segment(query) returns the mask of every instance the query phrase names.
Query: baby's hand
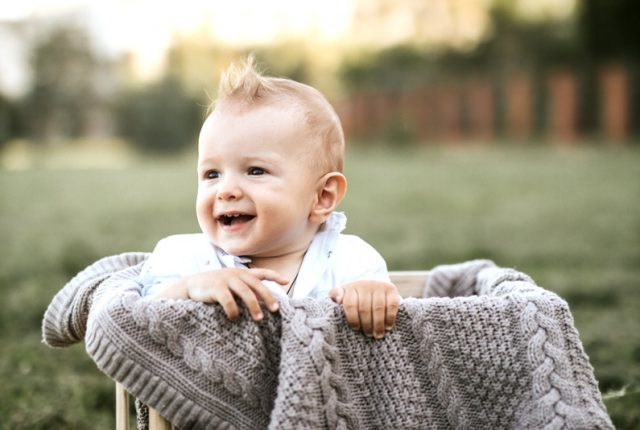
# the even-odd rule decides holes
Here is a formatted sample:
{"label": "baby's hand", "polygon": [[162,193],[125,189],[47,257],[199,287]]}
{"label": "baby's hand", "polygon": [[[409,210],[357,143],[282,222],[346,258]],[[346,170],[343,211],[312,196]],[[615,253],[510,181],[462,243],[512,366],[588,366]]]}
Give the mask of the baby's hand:
{"label": "baby's hand", "polygon": [[329,294],[330,298],[339,304],[343,305],[347,321],[354,330],[361,330],[367,335],[379,339],[384,337],[385,331],[393,328],[398,310],[400,298],[394,285],[389,283],[378,281],[356,281],[337,288],[332,289]]}
{"label": "baby's hand", "polygon": [[288,280],[284,279],[280,274],[272,270],[256,268],[247,269],[233,268],[223,268],[218,270],[203,272],[185,277],[175,285],[159,293],[160,296],[171,298],[186,298],[196,301],[207,303],[219,303],[230,320],[236,320],[240,314],[236,300],[237,296],[246,306],[252,318],[256,321],[262,320],[263,314],[259,302],[260,298],[270,311],[274,312],[278,310],[278,304],[271,292],[260,280],[268,280],[274,281],[282,285],[288,284]]}

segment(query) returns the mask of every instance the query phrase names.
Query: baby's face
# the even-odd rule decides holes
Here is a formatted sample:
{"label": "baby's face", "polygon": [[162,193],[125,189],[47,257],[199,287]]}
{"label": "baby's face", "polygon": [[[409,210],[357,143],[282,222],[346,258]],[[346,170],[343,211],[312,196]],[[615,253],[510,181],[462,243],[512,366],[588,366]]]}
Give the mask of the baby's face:
{"label": "baby's face", "polygon": [[306,249],[318,226],[309,221],[309,215],[316,196],[315,191],[321,174],[310,166],[308,136],[301,116],[291,110],[272,106],[263,106],[241,110],[233,109],[217,110],[204,122],[199,138],[197,217],[202,230],[212,242],[230,254],[240,256],[273,257]]}

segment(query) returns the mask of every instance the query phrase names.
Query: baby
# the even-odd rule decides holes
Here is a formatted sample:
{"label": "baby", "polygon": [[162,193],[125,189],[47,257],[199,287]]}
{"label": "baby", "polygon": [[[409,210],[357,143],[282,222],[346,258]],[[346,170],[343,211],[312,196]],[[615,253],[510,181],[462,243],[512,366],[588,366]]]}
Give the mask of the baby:
{"label": "baby", "polygon": [[221,78],[218,101],[201,128],[198,150],[198,190],[196,204],[197,218],[203,234],[172,235],[160,241],[142,271],[140,278],[144,293],[154,297],[185,299],[219,304],[230,319],[239,317],[238,300],[244,304],[255,321],[263,319],[261,301],[271,313],[278,310],[277,298],[328,297],[343,305],[347,321],[351,327],[379,339],[394,326],[400,298],[394,285],[390,284],[385,261],[371,246],[356,236],[340,234],[346,224],[345,215],[334,211],[345,195],[347,182],[343,174],[344,138],[340,122],[332,107],[320,92],[309,86],[291,80],[261,76],[255,69],[251,57],[243,66],[230,68]]}

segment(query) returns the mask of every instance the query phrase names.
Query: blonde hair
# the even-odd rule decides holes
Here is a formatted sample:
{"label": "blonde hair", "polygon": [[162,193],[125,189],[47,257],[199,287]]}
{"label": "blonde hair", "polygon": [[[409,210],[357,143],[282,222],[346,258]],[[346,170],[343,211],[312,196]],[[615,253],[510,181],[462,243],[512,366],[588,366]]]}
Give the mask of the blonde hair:
{"label": "blonde hair", "polygon": [[211,112],[219,105],[226,102],[237,102],[251,106],[277,104],[288,107],[293,107],[302,113],[312,137],[317,137],[319,142],[311,153],[314,165],[326,173],[333,171],[342,172],[344,155],[344,134],[339,118],[332,106],[322,94],[313,87],[288,79],[264,76],[256,69],[254,57],[250,55],[241,65],[231,65],[221,76],[218,92],[218,98],[210,107]]}

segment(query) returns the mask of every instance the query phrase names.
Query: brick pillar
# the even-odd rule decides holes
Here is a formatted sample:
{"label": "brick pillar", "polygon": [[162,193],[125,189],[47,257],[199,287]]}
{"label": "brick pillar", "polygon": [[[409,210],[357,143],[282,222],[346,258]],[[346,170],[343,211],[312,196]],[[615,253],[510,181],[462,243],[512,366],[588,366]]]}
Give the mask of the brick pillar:
{"label": "brick pillar", "polygon": [[505,111],[506,127],[506,133],[508,137],[518,139],[527,139],[532,137],[533,131],[533,114],[532,91],[532,82],[529,76],[522,74],[507,77],[505,96],[506,107]]}
{"label": "brick pillar", "polygon": [[628,129],[629,113],[628,102],[629,86],[628,77],[625,69],[619,64],[605,66],[599,73],[600,105],[600,121],[602,134],[609,143],[622,143],[628,136]]}
{"label": "brick pillar", "polygon": [[571,72],[564,70],[558,70],[550,73],[547,80],[549,107],[549,136],[559,143],[574,143],[577,136],[577,84],[575,75]]}
{"label": "brick pillar", "polygon": [[353,97],[348,99],[337,101],[333,101],[332,104],[334,107],[339,118],[344,132],[345,138],[347,140],[352,137],[353,133],[354,125],[354,106]]}
{"label": "brick pillar", "polygon": [[495,110],[494,97],[491,83],[486,79],[472,81],[467,87],[467,95],[466,99],[467,103],[469,124],[469,137],[474,140],[491,140],[494,136],[494,114]]}
{"label": "brick pillar", "polygon": [[443,84],[437,92],[438,96],[437,108],[439,112],[438,129],[438,138],[447,142],[456,142],[460,140],[461,134],[461,107],[460,92],[458,88],[450,84]]}
{"label": "brick pillar", "polygon": [[361,137],[363,133],[364,124],[366,120],[365,103],[365,97],[362,93],[358,93],[351,97],[351,124],[350,137]]}
{"label": "brick pillar", "polygon": [[437,133],[436,128],[436,106],[433,88],[426,87],[416,91],[415,96],[415,113],[417,129],[418,131],[420,140],[426,142],[435,138]]}
{"label": "brick pillar", "polygon": [[389,118],[388,97],[383,93],[379,92],[371,95],[368,106],[371,114],[368,118],[367,124],[364,125],[370,133],[366,133],[370,136],[373,135],[378,138],[383,133],[389,122]]}
{"label": "brick pillar", "polygon": [[362,93],[357,96],[356,103],[357,106],[356,111],[357,112],[355,121],[356,125],[357,135],[360,137],[369,137],[371,134],[371,130],[370,126],[373,121],[374,111],[372,106],[373,100],[373,95],[370,93]]}
{"label": "brick pillar", "polygon": [[398,98],[397,105],[398,113],[404,120],[406,124],[410,127],[412,132],[416,132],[418,134],[414,137],[419,140],[420,138],[418,130],[419,120],[418,116],[419,104],[419,100],[417,97],[417,92],[414,90],[405,90],[397,94]]}

